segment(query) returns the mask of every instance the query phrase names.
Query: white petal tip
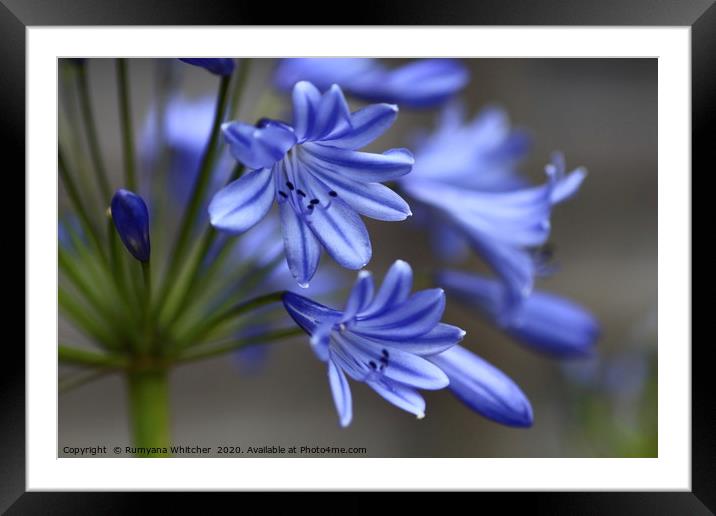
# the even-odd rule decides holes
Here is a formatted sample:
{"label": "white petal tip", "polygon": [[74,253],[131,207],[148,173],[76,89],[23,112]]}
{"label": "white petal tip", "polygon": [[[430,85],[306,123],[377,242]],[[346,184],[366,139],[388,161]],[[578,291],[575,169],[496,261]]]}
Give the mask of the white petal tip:
{"label": "white petal tip", "polygon": [[307,282],[299,282],[297,283],[300,288],[307,289],[309,287],[309,283]]}
{"label": "white petal tip", "polygon": [[358,275],[358,278],[363,278],[371,276],[371,274],[369,271],[365,270],[361,270]]}
{"label": "white petal tip", "polygon": [[425,417],[425,413],[423,412],[421,412],[417,414],[417,418],[418,420],[426,418]]}
{"label": "white petal tip", "polygon": [[461,330],[459,336],[460,339],[462,339],[466,336],[467,332],[463,330]]}

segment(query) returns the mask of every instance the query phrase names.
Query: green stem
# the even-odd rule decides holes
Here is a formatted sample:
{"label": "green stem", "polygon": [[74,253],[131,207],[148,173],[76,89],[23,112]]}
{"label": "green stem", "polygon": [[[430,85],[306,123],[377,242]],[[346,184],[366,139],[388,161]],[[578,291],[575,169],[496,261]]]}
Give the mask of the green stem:
{"label": "green stem", "polygon": [[217,152],[219,138],[221,133],[220,129],[226,110],[230,77],[222,77],[219,89],[215,114],[210,137],[205,150],[199,172],[194,183],[190,200],[179,227],[179,233],[171,255],[172,259],[164,279],[159,300],[165,299],[174,282],[177,271],[183,262],[183,256],[186,251],[192,227],[196,221],[197,215],[210,180]]}
{"label": "green stem", "polygon": [[117,59],[116,63],[119,99],[119,107],[122,131],[123,148],[124,156],[126,180],[127,188],[132,191],[136,191],[137,185],[136,181],[135,162],[134,158],[135,154],[132,122],[131,117],[131,107],[129,81],[127,75],[127,59]]}
{"label": "green stem", "polygon": [[[170,447],[170,423],[168,377],[168,371],[164,369],[152,369],[146,370],[131,371],[127,375],[130,414],[133,446],[145,449],[138,451],[135,455],[141,457],[168,457],[169,453],[164,453],[162,449]],[[159,450],[150,450],[153,448],[159,448]]]}
{"label": "green stem", "polygon": [[87,312],[86,307],[75,300],[66,290],[59,286],[58,289],[58,304],[63,313],[66,314],[73,324],[103,347],[117,348],[122,345],[116,341],[115,336],[111,332],[107,334],[107,328],[103,325],[97,323]]}
{"label": "green stem", "polygon": [[239,114],[239,110],[241,106],[240,102],[250,74],[250,67],[252,59],[244,58],[238,64],[238,70],[234,90],[231,101],[229,112],[229,116],[233,118],[237,118]]}
{"label": "green stem", "polygon": [[61,148],[58,153],[59,173],[66,191],[79,216],[80,219],[89,235],[92,239],[102,257],[106,260],[106,257],[99,234],[92,223],[81,196],[78,188],[74,181],[70,172]]}
{"label": "green stem", "polygon": [[278,330],[261,335],[238,341],[233,341],[224,345],[216,346],[206,349],[197,349],[186,353],[180,356],[176,359],[176,363],[191,362],[210,358],[252,345],[266,344],[280,340],[306,334],[301,328],[287,328]]}
{"label": "green stem", "polygon": [[93,369],[80,371],[73,374],[60,377],[58,384],[58,393],[63,394],[83,385],[87,384],[93,381],[104,377],[117,371],[116,370],[100,368],[98,369]]}
{"label": "green stem", "polygon": [[128,363],[125,357],[117,356],[113,356],[80,349],[60,344],[58,348],[58,353],[59,361],[64,363],[84,366],[110,368],[114,369],[127,367]]}
{"label": "green stem", "polygon": [[80,102],[83,119],[91,156],[101,196],[103,205],[108,205],[111,198],[111,189],[108,180],[98,141],[94,115],[90,96],[86,64],[82,63],[78,68],[78,85],[80,96]]}
{"label": "green stem", "polygon": [[[214,262],[208,269],[205,275],[200,278],[200,272],[201,266],[218,235],[218,232],[213,227],[209,226],[205,233],[199,249],[195,256],[189,272],[182,280],[178,295],[179,303],[170,321],[170,324],[175,322],[185,311],[189,306],[191,300],[195,298],[195,289],[201,284],[206,284],[212,275],[222,262],[228,248],[230,248],[229,239],[225,239],[219,248]],[[230,183],[241,177],[245,170],[244,166],[237,163],[226,184]]]}
{"label": "green stem", "polygon": [[241,315],[255,310],[270,304],[282,301],[285,291],[278,291],[257,297],[235,305],[224,311],[218,313],[212,317],[208,317],[204,322],[190,331],[182,341],[182,346],[190,345],[199,342],[222,324]]}

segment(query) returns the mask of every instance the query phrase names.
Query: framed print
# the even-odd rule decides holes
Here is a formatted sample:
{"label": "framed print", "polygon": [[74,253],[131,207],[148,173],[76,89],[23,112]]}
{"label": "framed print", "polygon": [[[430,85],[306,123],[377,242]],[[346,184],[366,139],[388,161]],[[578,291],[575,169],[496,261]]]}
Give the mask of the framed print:
{"label": "framed print", "polygon": [[459,4],[451,11],[375,7],[383,26],[358,13],[350,26],[291,17],[291,25],[262,25],[266,17],[216,2],[190,17],[168,2],[117,6],[77,1],[58,6],[6,1],[1,9],[7,153],[25,173],[26,344],[5,379],[6,438],[3,443],[3,509],[18,513],[95,511],[102,506],[125,512],[139,508],[130,493],[86,493],[79,502],[62,491],[531,491],[506,503],[537,503],[550,513],[589,510],[706,514],[713,509],[713,408],[694,380],[706,378],[703,346],[691,340],[691,167],[713,152],[705,136],[713,122],[715,8],[707,1],[654,6],[545,2],[516,9]]}

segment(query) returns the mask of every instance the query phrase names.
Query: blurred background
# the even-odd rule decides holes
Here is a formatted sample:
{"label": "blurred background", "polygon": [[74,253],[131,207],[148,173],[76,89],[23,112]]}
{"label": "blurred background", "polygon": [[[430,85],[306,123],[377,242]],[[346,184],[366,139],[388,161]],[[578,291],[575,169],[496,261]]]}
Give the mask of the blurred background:
{"label": "blurred background", "polygon": [[[503,370],[519,384],[532,402],[536,421],[531,429],[512,429],[495,424],[468,410],[446,391],[426,392],[427,416],[422,421],[388,404],[365,385],[353,382],[354,421],[346,430],[339,427],[323,364],[315,358],[305,338],[277,344],[260,356],[238,358],[231,355],[175,368],[171,377],[172,428],[174,444],[208,446],[317,446],[366,447],[368,457],[653,457],[657,453],[657,63],[654,59],[467,59],[472,79],[462,96],[470,114],[495,103],[507,110],[514,125],[529,130],[534,147],[521,168],[534,182],[543,181],[543,170],[553,150],[562,150],[570,170],[582,164],[590,173],[576,198],[554,209],[552,238],[558,273],[538,283],[538,287],[570,298],[591,310],[603,325],[596,358],[558,361],[525,349],[478,318],[472,310],[449,299],[444,321],[463,327],[469,333],[463,344]],[[65,446],[129,446],[125,385],[122,378],[113,374],[59,395],[58,455]],[[133,119],[138,134],[147,119],[158,79],[170,77],[189,98],[215,94],[217,78],[201,70],[174,61],[130,60]],[[404,258],[417,269],[434,264],[425,234],[398,223],[367,221],[375,253],[368,267],[380,279],[394,259]],[[122,167],[114,65],[109,59],[88,61],[100,140],[110,172],[119,177]],[[401,111],[397,124],[374,147],[404,146],[416,127],[433,128],[436,111]],[[268,82],[274,61],[254,60],[247,96],[252,99]],[[340,274],[349,285],[355,273],[326,268],[330,260],[324,255],[318,274]],[[82,341],[75,331],[60,318],[60,335]],[[479,260],[471,259],[461,270],[480,269]],[[244,115],[257,106],[242,105]]]}

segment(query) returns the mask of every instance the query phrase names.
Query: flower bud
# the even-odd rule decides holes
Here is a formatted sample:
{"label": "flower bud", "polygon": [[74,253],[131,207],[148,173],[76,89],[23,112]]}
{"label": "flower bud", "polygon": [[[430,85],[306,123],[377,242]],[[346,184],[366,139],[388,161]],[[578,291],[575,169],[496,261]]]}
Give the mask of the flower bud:
{"label": "flower bud", "polygon": [[188,64],[201,67],[214,74],[221,76],[227,76],[233,73],[235,66],[234,60],[230,58],[180,58],[179,60]]}
{"label": "flower bud", "polygon": [[114,224],[122,242],[130,253],[138,260],[142,262],[148,262],[150,257],[149,218],[147,206],[142,198],[131,191],[120,189],[114,195],[111,202],[111,213]]}

